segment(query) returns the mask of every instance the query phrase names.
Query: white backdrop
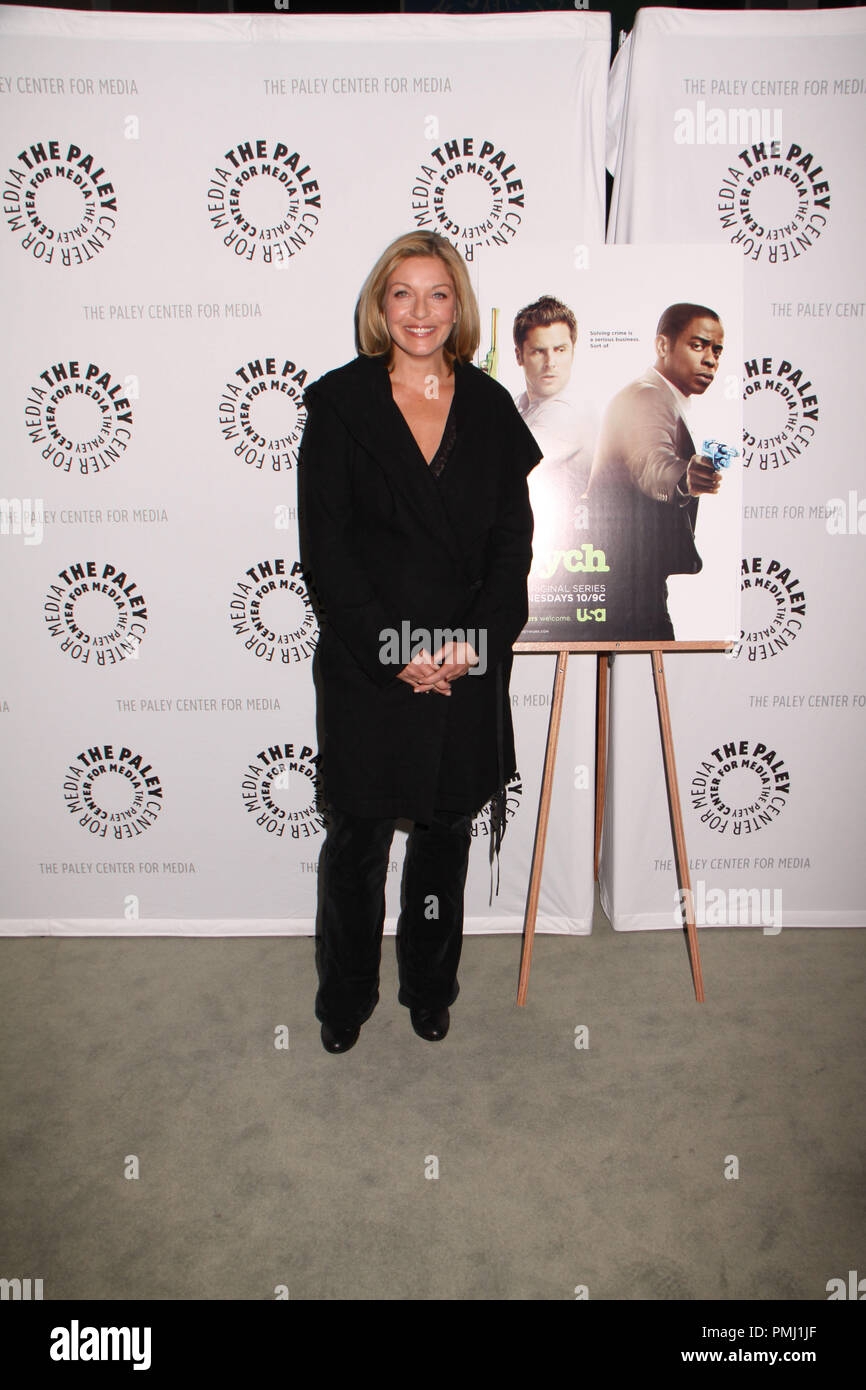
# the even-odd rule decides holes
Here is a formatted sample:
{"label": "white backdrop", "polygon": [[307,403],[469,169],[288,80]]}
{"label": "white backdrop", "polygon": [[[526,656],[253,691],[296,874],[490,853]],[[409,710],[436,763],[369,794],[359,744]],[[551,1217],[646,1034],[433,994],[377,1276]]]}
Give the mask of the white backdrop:
{"label": "white backdrop", "polygon": [[[312,932],[322,828],[312,802],[316,712],[309,664],[317,633],[298,571],[295,468],[304,384],[354,356],[352,312],[366,271],[390,239],[415,225],[437,226],[460,245],[480,285],[486,266],[566,238],[591,246],[604,241],[604,151],[610,17],[583,13],[465,17],[140,16],[18,9],[0,6],[3,192],[2,275],[11,293],[2,342],[3,420],[2,648],[6,655],[0,697],[6,893],[0,930],[8,934],[304,934]],[[479,816],[467,895],[467,932],[521,930],[555,658],[519,655],[512,684],[520,773],[511,792],[498,898],[490,905],[485,821]],[[588,933],[592,906],[592,796],[584,771],[592,763],[594,660],[572,659],[538,929]],[[395,838],[387,929],[394,930],[404,839]]]}
{"label": "white backdrop", "polygon": [[[615,183],[608,237],[618,242],[727,241],[742,253],[745,267],[744,354],[739,369],[744,402],[744,522],[742,639],[733,656],[679,655],[665,659],[698,925],[749,925],[775,935],[782,926],[864,926],[863,727],[866,688],[862,610],[866,508],[858,417],[866,291],[863,273],[862,226],[866,203],[862,152],[866,11],[700,12],[643,9],[611,72],[608,152]],[[612,675],[612,763],[602,873],[602,900],[616,929],[673,928],[675,887],[649,659],[617,657]]]}

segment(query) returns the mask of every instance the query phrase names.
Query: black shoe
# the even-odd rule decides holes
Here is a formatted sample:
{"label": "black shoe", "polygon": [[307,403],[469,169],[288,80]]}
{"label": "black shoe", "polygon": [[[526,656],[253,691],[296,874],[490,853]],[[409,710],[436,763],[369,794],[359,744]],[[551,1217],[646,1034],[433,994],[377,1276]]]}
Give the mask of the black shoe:
{"label": "black shoe", "polygon": [[323,1022],[321,1028],[321,1041],[326,1050],[331,1053],[344,1053],[351,1049],[357,1041],[360,1033],[360,1025],[352,1028],[339,1028],[333,1027]]}
{"label": "black shoe", "polygon": [[450,1023],[449,1009],[446,1007],[439,1009],[410,1008],[411,1025],[418,1035],[426,1040],[435,1041],[444,1039],[448,1031]]}

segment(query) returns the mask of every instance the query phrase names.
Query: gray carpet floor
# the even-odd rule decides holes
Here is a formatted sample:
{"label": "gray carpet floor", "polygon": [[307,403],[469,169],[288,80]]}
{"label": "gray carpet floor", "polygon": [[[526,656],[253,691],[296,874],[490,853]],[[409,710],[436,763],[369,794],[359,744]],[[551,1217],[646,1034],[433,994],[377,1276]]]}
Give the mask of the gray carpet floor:
{"label": "gray carpet floor", "polygon": [[393,938],[384,939],[381,1002],[351,1053],[326,1054],[312,1009],[316,982],[312,938],[194,939],[2,939],[2,1277],[42,1278],[44,1299],[432,1300],[575,1300],[827,1299],[827,1281],[866,1269],[864,1238],[864,931],[703,929],[700,938],[707,1002],[695,1000],[681,932],[614,933],[598,907],[590,938],[537,936],[527,1006],[515,1006],[520,940],[517,936],[466,938],[450,1034],[439,1044],[418,1039],[397,996]]}

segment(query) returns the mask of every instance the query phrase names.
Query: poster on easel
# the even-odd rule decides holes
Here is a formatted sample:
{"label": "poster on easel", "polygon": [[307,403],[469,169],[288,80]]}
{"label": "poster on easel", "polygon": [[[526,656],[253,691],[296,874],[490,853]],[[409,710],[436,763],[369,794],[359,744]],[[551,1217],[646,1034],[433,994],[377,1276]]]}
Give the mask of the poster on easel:
{"label": "poster on easel", "polygon": [[517,645],[551,644],[572,649],[622,643],[679,648],[735,643],[740,633],[741,500],[741,392],[742,258],[729,246],[576,247],[570,243],[554,246],[540,267],[537,256],[513,247],[507,268],[485,263],[478,284],[483,326],[498,350],[480,357],[512,393],[519,411],[545,453],[528,479],[535,526],[529,588],[529,619]]}

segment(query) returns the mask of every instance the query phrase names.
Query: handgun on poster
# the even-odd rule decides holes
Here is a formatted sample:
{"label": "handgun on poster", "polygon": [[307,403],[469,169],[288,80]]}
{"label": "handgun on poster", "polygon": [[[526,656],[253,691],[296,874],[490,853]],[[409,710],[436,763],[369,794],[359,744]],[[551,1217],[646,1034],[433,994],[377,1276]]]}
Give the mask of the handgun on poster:
{"label": "handgun on poster", "polygon": [[708,457],[716,471],[729,467],[732,459],[739,456],[740,451],[732,446],[713,440],[703,442],[702,449],[702,455]]}

